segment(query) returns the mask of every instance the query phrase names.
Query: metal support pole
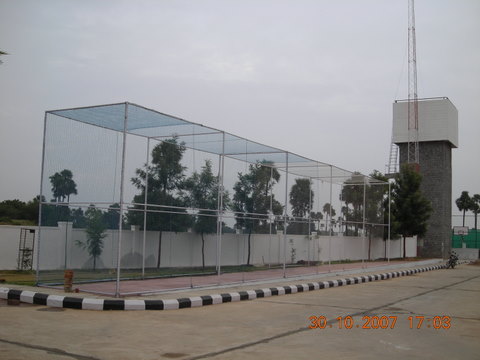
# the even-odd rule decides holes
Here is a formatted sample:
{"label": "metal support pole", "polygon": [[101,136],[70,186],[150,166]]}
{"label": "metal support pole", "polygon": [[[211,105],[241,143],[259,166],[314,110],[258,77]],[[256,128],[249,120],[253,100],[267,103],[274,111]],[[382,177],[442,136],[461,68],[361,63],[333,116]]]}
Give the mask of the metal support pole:
{"label": "metal support pole", "polygon": [[122,156],[121,176],[120,183],[120,207],[119,226],[118,237],[117,260],[117,273],[115,291],[115,297],[120,297],[120,272],[121,250],[123,213],[124,209],[124,181],[125,165],[126,145],[126,141],[128,117],[128,103],[125,103],[124,126],[123,133]]}
{"label": "metal support pole", "polygon": [[329,189],[330,193],[329,200],[330,204],[329,211],[329,220],[330,224],[326,224],[329,232],[329,271],[331,271],[330,266],[331,268],[331,250],[332,232],[332,228],[331,223],[332,225],[332,218],[331,220],[332,214],[332,195],[333,171],[333,167],[334,166],[330,165],[330,185]]}
{"label": "metal support pole", "polygon": [[38,230],[37,249],[36,260],[37,258],[36,265],[36,285],[40,284],[39,283],[40,260],[41,240],[42,216],[42,211],[43,189],[44,168],[45,160],[45,148],[46,132],[47,116],[47,112],[45,112],[44,119],[43,143],[42,152],[41,178],[40,180],[39,207]]}
{"label": "metal support pole", "polygon": [[387,249],[387,261],[389,264],[390,260],[390,250],[391,230],[391,183],[389,180],[388,185],[389,185],[388,194],[388,230]]}
{"label": "metal support pole", "polygon": [[219,175],[218,200],[218,204],[217,215],[218,213],[217,222],[217,274],[219,278],[221,274],[221,252],[222,232],[223,210],[224,181],[224,163],[225,141],[225,134],[223,131],[222,148],[222,153],[219,157]]}
{"label": "metal support pole", "polygon": [[312,201],[312,189],[311,191],[312,185],[312,180],[313,179],[309,178],[309,200],[308,219],[308,233],[307,231],[308,236],[307,259],[307,266],[310,266],[310,249],[312,241],[311,228],[311,221]]}
{"label": "metal support pole", "polygon": [[364,264],[365,253],[365,249],[366,231],[366,178],[364,175],[363,180],[364,178],[364,183],[363,202],[363,217],[362,228],[363,226],[362,233],[362,246],[363,250],[362,261],[362,268]]}
{"label": "metal support pole", "polygon": [[66,210],[67,215],[67,219],[65,229],[65,238],[64,255],[64,268],[66,271],[67,267],[67,261],[68,243],[68,218],[69,202],[67,202],[67,212]]}
{"label": "metal support pole", "polygon": [[[340,232],[342,236],[342,257],[344,261],[346,259],[345,252],[345,237],[342,230],[343,225],[344,221],[343,222],[342,207],[342,203],[343,199],[341,195],[340,198],[340,218],[341,220],[339,228]],[[343,185],[342,183],[340,191],[340,195],[344,194],[343,193]],[[345,261],[343,264],[343,270],[345,270]]]}
{"label": "metal support pole", "polygon": [[148,188],[149,168],[150,137],[147,140],[147,158],[145,166],[145,181],[144,212],[143,233],[142,256],[142,279],[146,278],[145,277],[145,265],[146,245],[147,223],[147,218],[148,214],[147,210],[148,198]]}
{"label": "metal support pole", "polygon": [[271,263],[271,251],[272,231],[273,211],[273,186],[272,182],[273,174],[273,166],[271,167],[270,180],[270,211],[269,228],[269,232],[268,253],[268,265],[270,269]]}
{"label": "metal support pole", "polygon": [[283,272],[283,277],[286,278],[286,254],[287,232],[287,228],[288,206],[288,180],[289,162],[288,151],[286,154],[286,164],[285,185],[285,201],[284,222],[284,251]]}

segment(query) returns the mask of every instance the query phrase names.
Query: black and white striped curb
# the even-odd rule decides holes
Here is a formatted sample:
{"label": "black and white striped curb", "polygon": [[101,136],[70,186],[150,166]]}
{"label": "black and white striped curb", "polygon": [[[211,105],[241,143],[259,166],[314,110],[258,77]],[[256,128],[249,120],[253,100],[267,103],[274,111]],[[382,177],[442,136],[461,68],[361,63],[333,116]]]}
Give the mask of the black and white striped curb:
{"label": "black and white striped curb", "polygon": [[170,310],[195,307],[254,299],[259,298],[311,291],[347,285],[350,285],[411,275],[418,273],[445,268],[445,265],[436,265],[428,267],[370,275],[360,276],[319,282],[315,282],[277,287],[266,288],[262,289],[193,297],[163,300],[135,300],[84,298],[55,295],[34,292],[0,287],[0,299],[11,300],[15,300],[26,303],[55,307],[88,310]]}

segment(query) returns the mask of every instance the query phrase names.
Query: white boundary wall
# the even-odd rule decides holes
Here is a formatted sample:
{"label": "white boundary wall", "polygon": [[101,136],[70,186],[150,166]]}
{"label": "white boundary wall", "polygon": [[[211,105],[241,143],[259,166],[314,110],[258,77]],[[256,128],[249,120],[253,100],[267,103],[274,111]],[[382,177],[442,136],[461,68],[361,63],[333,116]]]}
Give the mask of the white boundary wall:
{"label": "white boundary wall", "polygon": [[[284,248],[286,248],[286,263],[292,263],[292,248],[295,252],[294,261],[332,261],[344,259],[359,260],[368,258],[368,240],[361,237],[330,236],[318,236],[309,240],[307,236],[299,235],[287,235],[286,247],[284,247],[284,234],[259,234],[251,236],[251,264],[284,263]],[[40,261],[42,270],[64,269],[66,249],[68,269],[92,268],[92,260],[86,251],[77,246],[77,242],[87,240],[84,229],[72,229],[71,224],[59,223],[59,227],[42,227]],[[162,232],[161,267],[185,267],[202,265],[201,248],[201,236],[194,233],[184,233]],[[18,251],[21,226],[0,226],[0,270],[12,270],[17,268]],[[221,265],[238,265],[247,263],[248,234],[223,234],[221,247],[222,251]],[[143,231],[123,230],[122,235],[122,249],[121,268],[142,268]],[[102,254],[97,260],[97,268],[116,268],[118,230],[107,230]],[[157,267],[159,231],[149,231],[146,235],[146,267]],[[205,265],[210,266],[216,265],[217,234],[209,234],[205,236]],[[371,239],[371,259],[385,258],[385,242],[381,239]],[[400,258],[403,254],[403,240],[390,240],[390,258]],[[406,244],[407,249],[406,257],[415,257],[417,253],[416,238],[408,238]],[[23,227],[36,230],[34,268],[36,268],[36,254],[38,250],[38,227]],[[67,245],[65,250],[65,239],[67,239]]]}

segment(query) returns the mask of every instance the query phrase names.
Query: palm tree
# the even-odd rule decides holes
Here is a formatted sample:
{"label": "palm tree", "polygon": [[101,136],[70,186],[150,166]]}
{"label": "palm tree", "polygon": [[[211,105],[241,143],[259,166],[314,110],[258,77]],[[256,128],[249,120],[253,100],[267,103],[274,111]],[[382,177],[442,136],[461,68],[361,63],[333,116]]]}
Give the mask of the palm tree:
{"label": "palm tree", "polygon": [[[323,207],[323,211],[326,215],[326,230],[331,232],[332,231],[333,221],[333,217],[336,216],[336,212],[334,208],[332,207],[330,203],[325,203]],[[330,216],[331,214],[331,218]]]}
{"label": "palm tree", "polygon": [[71,171],[67,169],[65,169],[60,172],[58,172],[50,176],[50,180],[52,187],[52,191],[54,198],[56,202],[64,202],[66,198],[69,203],[70,195],[77,194],[76,184],[73,179],[73,175]]}
{"label": "palm tree", "polygon": [[461,196],[457,199],[456,200],[456,204],[459,210],[459,211],[463,211],[463,225],[461,226],[465,226],[465,215],[466,211],[470,210],[470,209],[472,205],[472,200],[470,196],[469,195],[468,191],[462,191]]}
{"label": "palm tree", "polygon": [[65,247],[64,251],[65,255],[64,257],[65,261],[65,270],[67,267],[68,227],[68,223],[70,215],[69,203],[70,195],[73,194],[77,194],[76,184],[73,179],[73,172],[67,169],[65,169],[60,172],[57,172],[50,177],[50,181],[52,186],[52,192],[56,203],[64,202],[67,198],[67,206],[56,206],[57,217],[58,221],[61,220],[67,222],[67,226],[65,232]]}
{"label": "palm tree", "polygon": [[470,210],[474,213],[475,219],[474,227],[476,231],[477,229],[477,217],[480,212],[480,194],[476,194],[472,196],[471,201],[471,205]]}
{"label": "palm tree", "polygon": [[471,210],[474,214],[475,218],[474,228],[475,226],[475,247],[477,247],[478,236],[477,221],[478,214],[480,213],[480,194],[474,194],[472,198]]}

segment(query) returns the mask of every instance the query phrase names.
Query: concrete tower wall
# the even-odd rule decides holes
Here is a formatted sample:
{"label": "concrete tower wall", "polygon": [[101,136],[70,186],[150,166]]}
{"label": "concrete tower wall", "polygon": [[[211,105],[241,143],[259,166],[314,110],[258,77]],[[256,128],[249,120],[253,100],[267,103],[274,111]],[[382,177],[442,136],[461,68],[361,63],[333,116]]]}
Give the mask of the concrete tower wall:
{"label": "concrete tower wall", "polygon": [[[421,186],[421,191],[431,202],[433,211],[428,222],[428,229],[424,239],[420,239],[418,252],[419,256],[428,257],[446,257],[451,247],[451,229],[452,207],[451,203],[452,195],[452,189],[451,144],[445,141],[419,142],[420,164],[420,172],[423,178]],[[400,150],[400,163],[406,163],[408,151],[406,143],[399,144]]]}
{"label": "concrete tower wall", "polygon": [[[418,245],[418,252],[421,257],[446,257],[451,247],[452,184],[452,160],[451,149],[458,147],[458,111],[447,97],[429,99],[419,99],[418,104],[419,134],[419,154],[420,172],[423,178],[421,189],[423,193],[432,204],[433,212],[428,222],[428,229],[424,239],[420,239]],[[393,105],[393,139],[400,149],[400,164],[407,162],[408,152],[408,101],[396,101]]]}

